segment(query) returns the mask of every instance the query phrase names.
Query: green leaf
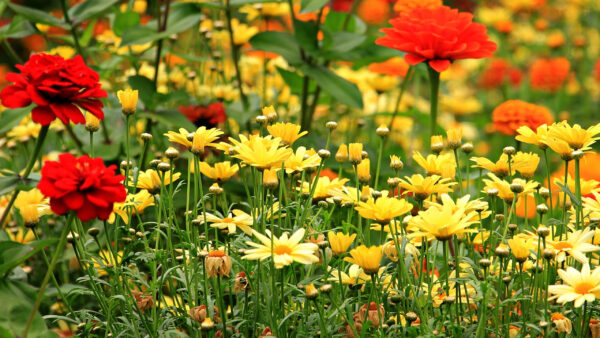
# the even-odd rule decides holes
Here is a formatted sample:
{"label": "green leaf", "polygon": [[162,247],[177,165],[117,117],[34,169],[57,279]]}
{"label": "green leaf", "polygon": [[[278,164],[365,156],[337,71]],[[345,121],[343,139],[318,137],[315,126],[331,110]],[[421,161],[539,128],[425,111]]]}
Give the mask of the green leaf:
{"label": "green leaf", "polygon": [[29,22],[29,21],[22,16],[18,16],[20,15],[14,17],[9,25],[2,26],[0,29],[0,39],[12,38],[17,39],[23,38],[30,35],[35,33],[35,30]]}
{"label": "green leaf", "polygon": [[351,32],[359,34],[363,34],[366,32],[367,26],[364,22],[357,17],[358,16],[353,15],[348,24],[344,30],[344,24],[346,20],[348,13],[332,11],[331,10],[328,14],[324,23],[324,27],[328,29],[333,32],[337,31],[338,32],[344,31]]}
{"label": "green leaf", "polygon": [[186,30],[198,24],[204,16],[199,7],[192,3],[184,3],[173,7],[169,16],[165,31],[158,33],[156,21],[152,21],[143,26],[139,25],[126,30],[123,34],[121,46],[126,46],[130,45],[143,44],[168,37]]}
{"label": "green leaf", "polygon": [[318,30],[317,26],[312,22],[306,22],[298,20],[294,20],[294,35],[300,47],[304,49],[307,52],[314,52],[318,50],[318,42],[317,38]]}
{"label": "green leaf", "polygon": [[96,25],[97,19],[92,19],[86,28],[81,35],[79,39],[79,41],[82,47],[87,47],[93,36],[94,31],[94,27],[96,27]]}
{"label": "green leaf", "polygon": [[156,120],[160,123],[171,127],[184,128],[189,131],[194,131],[198,128],[191,122],[182,114],[177,110],[172,109],[170,110],[159,110],[155,113],[151,112],[142,112],[138,114],[139,117],[152,118]]}
{"label": "green leaf", "polygon": [[[297,73],[278,67],[276,68],[286,83],[290,88],[291,93],[297,95],[301,95],[303,88],[303,77]],[[309,91],[314,91],[317,85],[312,81],[309,86]]]}
{"label": "green leaf", "polygon": [[73,21],[73,25],[77,25],[84,21],[89,19],[95,16],[100,14],[119,1],[120,0],[104,0],[100,1],[96,0],[87,0],[80,3],[69,9],[69,18]]}
{"label": "green leaf", "polygon": [[[20,336],[24,332],[28,319],[33,307],[34,299],[22,289],[28,286],[23,283],[6,280],[0,280],[0,297],[3,306],[0,309],[0,326],[12,334],[8,336],[4,335],[4,331],[0,330],[0,337],[11,337],[11,335]],[[29,331],[29,336],[42,338],[47,337],[57,337],[56,333],[48,330],[42,316],[38,313],[36,313]]]}
{"label": "green leaf", "polygon": [[289,33],[270,31],[266,31],[257,34],[251,38],[250,43],[254,49],[263,51],[272,52],[282,56],[290,65],[297,65],[302,63],[299,46],[295,38]]}
{"label": "green leaf", "polygon": [[0,176],[0,195],[3,195],[13,191],[17,187],[20,182],[19,178],[15,176]]}
{"label": "green leaf", "polygon": [[113,25],[113,31],[117,36],[121,36],[126,30],[131,28],[140,24],[140,16],[138,13],[131,11],[127,11],[125,12],[119,12],[116,16]]}
{"label": "green leaf", "polygon": [[22,119],[31,112],[32,106],[20,108],[12,109],[7,109],[0,113],[0,134],[4,134],[10,130],[15,126],[19,124]]}
{"label": "green leaf", "polygon": [[329,0],[302,0],[300,14],[309,13],[309,12],[313,12],[323,7],[328,1]]}
{"label": "green leaf", "polygon": [[361,45],[366,39],[365,35],[358,34],[346,32],[333,32],[329,34],[325,34],[324,45],[324,51],[333,54],[333,55],[346,53]]}
{"label": "green leaf", "polygon": [[8,241],[0,242],[0,276],[5,274],[26,260],[37,252],[57,241],[57,239],[45,239],[47,240],[34,241],[27,244],[23,244],[18,242]]}
{"label": "green leaf", "polygon": [[305,74],[315,81],[324,90],[333,96],[338,101],[349,106],[362,109],[363,105],[362,96],[357,86],[353,83],[340,77],[325,67],[319,66],[304,66],[299,69]]}
{"label": "green leaf", "polygon": [[7,4],[12,10],[26,18],[35,23],[40,23],[53,26],[57,26],[66,29],[70,28],[63,21],[43,11],[24,6],[17,5],[10,2],[6,2]]}
{"label": "green leaf", "polygon": [[581,207],[581,201],[575,196],[573,192],[570,191],[569,187],[557,182],[555,183],[561,188],[559,191],[565,192],[569,197],[573,205],[578,206],[576,207]]}
{"label": "green leaf", "polygon": [[130,76],[127,81],[133,90],[138,90],[140,99],[144,104],[147,108],[152,110],[155,106],[155,102],[154,98],[155,88],[154,83],[148,78],[144,76],[138,75]]}

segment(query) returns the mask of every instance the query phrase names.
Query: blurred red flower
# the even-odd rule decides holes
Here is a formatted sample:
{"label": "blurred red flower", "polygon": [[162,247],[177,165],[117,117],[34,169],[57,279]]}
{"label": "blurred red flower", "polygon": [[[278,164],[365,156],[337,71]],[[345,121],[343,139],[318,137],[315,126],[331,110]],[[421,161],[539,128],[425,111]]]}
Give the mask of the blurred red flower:
{"label": "blurred red flower", "polygon": [[387,35],[376,40],[376,44],[406,52],[405,59],[409,65],[415,65],[421,62],[426,62],[434,69],[439,72],[446,70],[452,61],[459,59],[492,57],[497,48],[496,43],[490,41],[484,25],[472,21],[474,15],[444,6],[433,9],[425,8],[415,9],[409,12],[402,12],[398,18],[389,20],[393,27],[380,29]]}
{"label": "blurred red flower", "polygon": [[488,89],[496,88],[509,83],[513,86],[518,86],[521,82],[523,74],[519,69],[513,66],[508,62],[506,60],[497,58],[492,60],[483,70],[479,79],[479,84],[481,88]]}
{"label": "blurred red flower", "polygon": [[112,165],[106,168],[101,158],[91,158],[86,155],[75,158],[72,154],[65,153],[60,155],[58,161],[46,161],[41,171],[41,179],[37,186],[45,196],[50,198],[50,206],[52,211],[57,214],[63,214],[73,210],[81,221],[87,221],[97,218],[104,220],[108,219],[113,210],[113,203],[122,202],[126,199],[126,188],[120,183],[126,178],[122,175],[115,174],[116,166]]}
{"label": "blurred red flower", "polygon": [[401,57],[393,57],[381,63],[372,63],[368,66],[368,70],[375,73],[379,74],[383,74],[391,76],[396,76],[405,77],[407,72],[408,72],[409,66]]}
{"label": "blurred red flower", "polygon": [[181,106],[177,108],[189,121],[194,123],[198,126],[203,126],[210,127],[215,126],[219,123],[226,122],[227,117],[224,105],[220,102],[216,102],[208,105],[197,105]]}
{"label": "blurred red flower", "polygon": [[568,78],[570,67],[570,63],[565,57],[556,57],[558,58],[538,59],[533,62],[529,71],[530,85],[533,89],[549,92],[556,92],[562,87]]}
{"label": "blurred red flower", "polygon": [[597,82],[600,82],[600,58],[596,61],[595,66],[595,78]]}
{"label": "blurred red flower", "polygon": [[505,135],[515,135],[518,128],[522,126],[527,126],[534,130],[538,127],[544,124],[551,124],[554,120],[550,111],[545,107],[526,102],[519,100],[508,100],[495,108],[492,114],[492,117],[494,129]]}
{"label": "blurred red flower", "polygon": [[67,60],[57,55],[42,54],[33,54],[24,65],[15,65],[21,72],[20,74],[14,73],[7,74],[6,80],[15,83],[3,89],[0,96],[3,105],[10,108],[26,107],[33,102],[37,105],[32,111],[32,120],[43,125],[47,125],[57,118],[66,124],[70,121],[77,124],[85,124],[85,118],[79,108],[87,110],[101,120],[104,116],[102,109],[103,105],[99,98],[106,97],[107,93],[101,89],[98,74],[87,66],[79,55]]}

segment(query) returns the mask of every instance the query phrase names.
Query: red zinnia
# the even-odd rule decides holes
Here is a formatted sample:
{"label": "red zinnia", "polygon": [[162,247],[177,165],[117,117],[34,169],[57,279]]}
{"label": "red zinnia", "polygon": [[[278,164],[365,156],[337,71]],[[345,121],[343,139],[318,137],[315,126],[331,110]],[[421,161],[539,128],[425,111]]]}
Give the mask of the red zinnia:
{"label": "red zinnia", "polygon": [[482,72],[479,81],[480,87],[487,89],[496,88],[508,83],[514,86],[518,86],[520,84],[522,77],[522,73],[518,68],[514,67],[504,59],[493,59]]}
{"label": "red zinnia", "polygon": [[6,79],[15,83],[5,88],[0,94],[3,105],[10,108],[26,107],[32,102],[38,105],[32,109],[32,120],[46,126],[58,117],[63,123],[68,124],[69,120],[77,124],[85,124],[85,118],[79,108],[87,110],[99,119],[103,119],[104,115],[102,109],[103,105],[99,98],[106,97],[107,93],[101,89],[98,74],[87,66],[79,55],[67,60],[57,55],[41,54],[32,55],[24,65],[15,65],[21,72],[20,74],[14,73],[7,74]]}
{"label": "red zinnia", "polygon": [[542,59],[538,59],[533,62],[529,71],[530,83],[531,87],[537,90],[549,92],[556,92],[561,88],[568,78],[570,69],[570,62],[565,57],[556,57],[558,58]]}
{"label": "red zinnia", "polygon": [[497,48],[496,43],[490,41],[484,25],[472,21],[474,15],[445,6],[432,9],[426,8],[418,8],[406,13],[401,13],[399,17],[391,20],[392,28],[385,28],[380,30],[387,35],[376,40],[376,44],[406,52],[405,59],[412,66],[425,61],[434,69],[439,72],[446,70],[450,65],[451,61],[459,59],[491,57]]}
{"label": "red zinnia", "polygon": [[106,168],[101,158],[91,158],[86,155],[75,158],[72,154],[65,153],[60,155],[58,161],[46,161],[41,172],[41,179],[37,187],[44,195],[50,198],[50,206],[52,211],[57,214],[64,214],[71,210],[76,212],[77,217],[83,221],[88,221],[95,218],[105,220],[109,218],[115,202],[123,202],[126,197],[125,187],[120,183],[126,178],[122,175],[115,174],[116,166],[112,165]]}

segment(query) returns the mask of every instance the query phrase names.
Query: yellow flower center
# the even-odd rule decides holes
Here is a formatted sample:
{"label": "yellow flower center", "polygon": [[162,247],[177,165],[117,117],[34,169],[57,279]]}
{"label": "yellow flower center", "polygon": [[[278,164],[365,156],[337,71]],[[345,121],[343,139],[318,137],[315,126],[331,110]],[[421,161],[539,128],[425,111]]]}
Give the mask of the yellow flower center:
{"label": "yellow flower center", "polygon": [[224,218],[220,221],[223,223],[233,223],[234,221],[235,220],[231,217],[228,217]]}
{"label": "yellow flower center", "polygon": [[595,286],[593,283],[589,282],[585,281],[587,282],[582,282],[577,284],[574,288],[574,291],[578,294],[584,295],[585,294],[589,293],[590,290]]}
{"label": "yellow flower center", "polygon": [[560,242],[554,245],[555,249],[559,250],[563,250],[572,249],[573,247],[573,245],[571,243],[567,242]]}
{"label": "yellow flower center", "polygon": [[277,255],[291,254],[292,253],[292,249],[289,246],[285,245],[279,245],[275,247],[274,246],[273,253]]}

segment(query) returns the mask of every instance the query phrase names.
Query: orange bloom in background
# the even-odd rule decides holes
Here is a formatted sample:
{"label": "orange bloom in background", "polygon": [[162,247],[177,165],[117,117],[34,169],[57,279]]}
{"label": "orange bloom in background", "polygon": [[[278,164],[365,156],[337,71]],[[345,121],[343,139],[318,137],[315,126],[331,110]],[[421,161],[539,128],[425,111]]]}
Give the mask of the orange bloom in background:
{"label": "orange bloom in background", "polygon": [[521,83],[522,77],[522,72],[516,67],[512,66],[509,62],[504,59],[499,58],[495,58],[484,68],[479,79],[479,85],[481,88],[490,89],[499,87],[509,82],[512,86],[517,86]]}
{"label": "orange bloom in background", "polygon": [[600,58],[596,61],[595,66],[595,77],[596,81],[600,82]]}
{"label": "orange bloom in background", "polygon": [[434,9],[443,6],[442,0],[398,0],[395,4],[393,9],[397,12],[408,12],[414,9],[423,8],[430,9]]}
{"label": "orange bloom in background", "polygon": [[357,12],[358,16],[364,21],[368,24],[373,25],[380,25],[384,23],[390,16],[390,6],[387,0],[371,0],[369,1],[363,1],[358,5]]}
{"label": "orange bloom in background", "polygon": [[527,126],[534,130],[538,127],[544,124],[551,124],[554,120],[554,119],[551,113],[546,107],[529,103],[519,100],[508,100],[495,108],[492,114],[492,118],[494,130],[506,135],[515,135],[518,128],[522,126]]}
{"label": "orange bloom in background", "polygon": [[[321,172],[320,173],[320,177],[327,177],[331,179],[332,180],[338,178],[338,174],[332,170],[328,168],[323,168]],[[316,172],[314,176],[313,174],[313,177],[316,176]]]}
{"label": "orange bloom in background", "polygon": [[533,89],[549,92],[554,92],[560,89],[566,81],[568,77],[570,69],[570,63],[565,57],[556,57],[558,58],[542,59],[535,60],[529,71],[530,85]]}
{"label": "orange bloom in background", "polygon": [[410,66],[406,62],[402,57],[392,57],[386,61],[379,63],[372,63],[368,66],[368,70],[374,73],[380,74],[384,74],[390,76],[396,76],[405,77],[408,70]]}
{"label": "orange bloom in background", "polygon": [[521,218],[525,218],[531,219],[536,216],[536,203],[535,199],[533,195],[526,195],[527,203],[525,203],[525,197],[523,196],[519,197],[516,203],[516,215]]}
{"label": "orange bloom in background", "polygon": [[[580,162],[580,176],[582,180],[594,180],[600,182],[600,171],[597,169],[600,168],[600,154],[591,152],[586,152]],[[554,182],[554,178],[559,177],[564,178],[564,173],[565,167],[563,163],[555,172],[551,174],[552,182]],[[575,177],[575,167],[572,161],[569,165],[568,172],[571,177]],[[555,184],[553,184],[553,192],[560,188]]]}
{"label": "orange bloom in background", "polygon": [[558,48],[564,45],[565,41],[565,37],[563,33],[561,32],[555,32],[551,34],[550,34],[547,39],[547,45],[551,48]]}
{"label": "orange bloom in background", "polygon": [[499,32],[505,34],[509,34],[512,32],[513,28],[513,22],[509,20],[500,20],[494,24],[494,28]]}
{"label": "orange bloom in background", "polygon": [[167,53],[165,56],[165,58],[170,67],[173,67],[179,65],[184,65],[186,62],[186,60],[181,57],[171,53]]}
{"label": "orange bloom in background", "polygon": [[422,62],[427,62],[436,72],[442,72],[449,68],[452,61],[461,59],[492,57],[497,48],[496,43],[490,41],[484,25],[472,21],[473,17],[472,13],[460,12],[445,5],[434,9],[424,8],[415,9],[407,13],[402,11],[398,17],[389,21],[393,27],[380,29],[387,35],[376,40],[376,44],[399,50],[407,53],[404,57],[406,62],[412,66]]}
{"label": "orange bloom in background", "polygon": [[272,52],[268,52],[256,50],[251,50],[244,53],[246,54],[246,55],[264,60],[278,58],[279,54]]}
{"label": "orange bloom in background", "polygon": [[[318,14],[318,12],[312,12],[304,13],[300,14],[301,10],[301,4],[299,3],[295,3],[293,7],[296,19],[302,21],[313,21],[317,20]],[[323,23],[329,12],[329,7],[327,6],[323,8],[323,11],[321,19],[321,23]]]}

